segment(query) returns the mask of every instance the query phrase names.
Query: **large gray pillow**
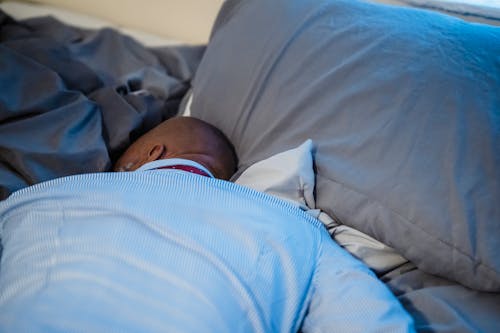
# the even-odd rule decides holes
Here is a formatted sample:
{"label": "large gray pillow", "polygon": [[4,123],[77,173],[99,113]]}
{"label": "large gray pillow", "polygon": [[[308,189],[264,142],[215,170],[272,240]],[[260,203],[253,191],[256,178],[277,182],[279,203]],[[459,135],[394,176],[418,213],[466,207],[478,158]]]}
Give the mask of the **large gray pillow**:
{"label": "large gray pillow", "polygon": [[372,236],[393,247],[424,271],[451,279],[478,290],[500,292],[500,35],[500,28],[470,23],[444,15],[418,10],[393,7],[354,1],[229,0],[224,5],[215,24],[212,36],[193,83],[192,115],[208,121],[222,129],[234,143],[240,160],[240,170],[281,151],[297,146],[307,138],[312,138],[318,148],[315,157],[317,172],[316,205],[346,224]]}

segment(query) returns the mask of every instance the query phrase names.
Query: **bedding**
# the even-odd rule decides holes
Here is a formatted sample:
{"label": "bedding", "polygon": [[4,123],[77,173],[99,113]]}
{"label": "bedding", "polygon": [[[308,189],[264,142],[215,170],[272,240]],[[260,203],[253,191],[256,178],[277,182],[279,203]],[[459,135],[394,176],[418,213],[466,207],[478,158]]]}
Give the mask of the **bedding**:
{"label": "bedding", "polygon": [[[110,28],[98,31],[71,27],[49,17],[17,21],[0,13],[0,125],[0,197],[5,199],[12,191],[56,177],[106,170],[133,139],[163,120],[179,112],[196,116],[221,128],[234,143],[241,162],[234,181],[255,171],[259,163],[300,145],[309,137],[314,140],[315,185],[298,184],[306,193],[313,190],[314,209],[309,212],[341,231],[334,235],[340,238],[346,229],[359,236],[349,249],[355,254],[364,235],[409,262],[379,269],[358,251],[357,256],[371,266],[411,314],[419,332],[497,332],[500,313],[497,248],[499,233],[499,127],[499,29],[425,12],[351,1],[245,1],[228,0],[220,13],[207,48],[181,46],[149,48]],[[308,148],[300,151],[311,163]],[[486,265],[496,269],[490,275]],[[310,171],[302,178],[310,181]],[[185,93],[192,84],[192,93]]]}
{"label": "bedding", "polygon": [[191,114],[222,129],[234,144],[240,159],[239,175],[252,165],[282,151],[298,146],[307,137],[316,142],[316,206],[341,223],[354,228],[390,246],[416,266],[404,265],[384,278],[417,320],[417,329],[424,331],[456,332],[497,331],[500,311],[500,258],[497,253],[500,236],[500,94],[500,28],[472,23],[429,11],[381,5],[359,1],[243,1],[229,0],[223,5],[212,31],[211,38],[193,81]]}
{"label": "bedding", "polygon": [[377,240],[353,228],[338,223],[324,212],[316,208],[314,196],[315,181],[314,170],[314,145],[312,140],[308,139],[298,147],[274,155],[249,167],[236,179],[236,183],[279,198],[289,202],[321,221],[325,226],[335,242],[364,263],[378,275],[382,275],[408,263],[408,261],[391,248]]}
{"label": "bedding", "polygon": [[204,46],[178,46],[147,48],[130,37],[111,29],[92,30],[70,27],[51,17],[34,18],[19,22],[0,11],[0,80],[3,84],[0,93],[0,199],[5,198],[13,191],[38,182],[67,175],[109,170],[114,161],[133,140],[162,121],[176,114],[180,101],[189,87],[189,83],[204,50]]}
{"label": "bedding", "polygon": [[392,248],[373,238],[351,227],[339,223],[320,210],[308,205],[304,205],[305,197],[311,197],[315,186],[313,166],[314,152],[312,141],[308,140],[300,146],[275,155],[251,165],[236,179],[235,183],[284,199],[319,219],[325,226],[338,244],[373,270],[391,289],[414,317],[419,331],[430,332],[497,332],[497,318],[500,312],[497,293],[480,293],[423,272]]}
{"label": "bedding", "polygon": [[[229,134],[236,147],[242,168],[291,146],[298,145],[306,133],[317,143],[317,206],[346,224],[384,241],[427,272],[449,278],[473,289],[500,292],[500,258],[496,254],[500,230],[500,183],[500,135],[498,124],[500,101],[500,69],[497,56],[500,50],[500,28],[468,23],[438,14],[405,8],[390,7],[355,1],[296,1],[292,7],[285,1],[274,3],[229,1],[219,17],[210,42],[193,82],[192,115],[210,121]],[[254,28],[254,17],[259,17],[259,26]],[[232,52],[232,58],[221,57]]]}
{"label": "bedding", "polygon": [[0,235],[4,247],[0,278],[0,330],[12,332],[79,331],[106,332],[298,332],[323,332],[333,330],[345,332],[413,332],[412,320],[392,294],[372,272],[333,242],[320,222],[298,208],[282,200],[229,182],[175,170],[87,174],[56,179],[18,191],[0,204]]}

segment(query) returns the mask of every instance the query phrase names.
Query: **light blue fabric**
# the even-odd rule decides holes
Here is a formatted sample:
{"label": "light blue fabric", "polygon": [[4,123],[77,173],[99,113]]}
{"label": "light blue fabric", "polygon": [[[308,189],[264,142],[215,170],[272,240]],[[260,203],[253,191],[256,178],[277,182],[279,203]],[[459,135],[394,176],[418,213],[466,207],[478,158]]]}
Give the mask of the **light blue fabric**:
{"label": "light blue fabric", "polygon": [[320,222],[286,202],[232,183],[185,173],[160,171],[143,173],[107,173],[72,176],[36,185],[17,192],[0,204],[1,239],[4,248],[0,266],[0,332],[296,332],[302,327],[303,332],[404,332],[412,330],[412,321],[395,298],[369,269],[332,242]]}

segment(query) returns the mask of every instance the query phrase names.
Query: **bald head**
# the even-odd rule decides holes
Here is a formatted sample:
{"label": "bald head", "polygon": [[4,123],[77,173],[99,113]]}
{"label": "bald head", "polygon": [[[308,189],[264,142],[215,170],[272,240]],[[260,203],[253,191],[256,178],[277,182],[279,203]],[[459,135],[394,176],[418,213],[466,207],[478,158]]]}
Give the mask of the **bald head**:
{"label": "bald head", "polygon": [[128,148],[115,164],[114,171],[131,171],[135,170],[144,164],[155,160],[173,158],[183,158],[198,162],[211,171],[216,178],[228,180],[236,170],[236,157],[232,145],[222,132],[213,126],[201,120],[190,117],[175,117],[165,121],[142,136]]}

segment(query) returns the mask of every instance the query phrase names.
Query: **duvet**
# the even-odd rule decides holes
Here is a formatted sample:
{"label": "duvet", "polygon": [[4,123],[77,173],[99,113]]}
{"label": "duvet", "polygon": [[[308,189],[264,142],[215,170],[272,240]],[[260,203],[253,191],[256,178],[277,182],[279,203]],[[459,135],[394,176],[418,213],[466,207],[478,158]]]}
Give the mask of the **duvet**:
{"label": "duvet", "polygon": [[413,332],[412,320],[392,294],[369,269],[335,244],[320,222],[301,210],[281,200],[236,184],[176,171],[88,174],[57,179],[18,191],[0,204],[1,237],[3,249],[0,271],[0,331],[25,331],[160,332],[297,332],[300,328],[305,332],[339,331],[344,332]]}

